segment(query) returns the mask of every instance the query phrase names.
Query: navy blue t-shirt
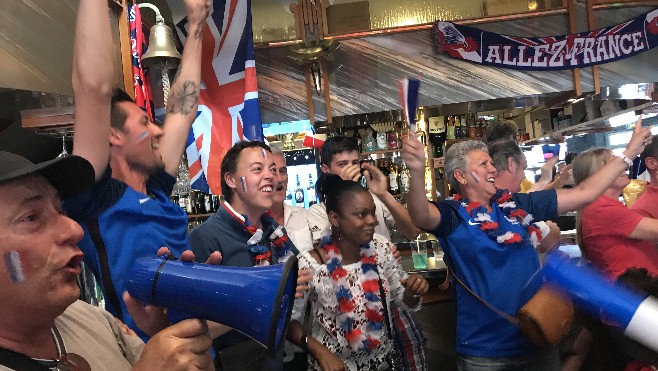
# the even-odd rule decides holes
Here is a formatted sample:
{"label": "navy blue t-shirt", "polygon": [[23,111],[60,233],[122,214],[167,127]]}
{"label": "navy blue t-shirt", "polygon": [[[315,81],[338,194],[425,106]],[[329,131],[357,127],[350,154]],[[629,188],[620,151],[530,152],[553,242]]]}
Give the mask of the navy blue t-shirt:
{"label": "navy blue t-shirt", "polygon": [[[135,191],[125,183],[111,177],[109,165],[104,174],[89,191],[64,201],[63,206],[69,216],[81,224],[86,233],[79,245],[84,254],[85,263],[89,266],[101,284],[102,278],[97,250],[90,236],[86,222],[92,218],[98,218],[99,230],[106,247],[110,272],[116,293],[119,299],[124,323],[137,332],[143,340],[147,341],[149,337],[138,328],[128,312],[122,299],[122,293],[126,290],[127,274],[135,260],[142,257],[156,257],[157,251],[162,246],[168,247],[172,253],[178,256],[188,248],[187,225],[187,215],[180,207],[168,199],[176,179],[163,171],[151,176],[147,184],[147,194]],[[102,285],[106,300],[105,308],[117,317],[118,312],[107,299],[106,285]]]}
{"label": "navy blue t-shirt", "polygon": [[[441,221],[433,233],[440,239],[444,249],[445,259],[463,283],[483,299],[499,309],[512,316],[535,294],[541,285],[541,279],[533,277],[540,267],[537,253],[530,242],[526,228],[513,219],[508,220],[496,204],[492,204],[491,218],[504,229],[519,233],[523,238],[522,242],[505,245],[497,243],[493,238],[481,230],[478,222],[474,221],[459,202],[447,200],[435,203],[441,214]],[[487,357],[501,357],[521,355],[537,349],[522,336],[519,329],[476,299],[455,282],[453,282],[456,291],[457,311],[457,352],[464,355]],[[554,189],[523,194],[513,194],[513,200],[518,207],[531,214],[534,221],[551,219],[557,217],[557,198]]]}

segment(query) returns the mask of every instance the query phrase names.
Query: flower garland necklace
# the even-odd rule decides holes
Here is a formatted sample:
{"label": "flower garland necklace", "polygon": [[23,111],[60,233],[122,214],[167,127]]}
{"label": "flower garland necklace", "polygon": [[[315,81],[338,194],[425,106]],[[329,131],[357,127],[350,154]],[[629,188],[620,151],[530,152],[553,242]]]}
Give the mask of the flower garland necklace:
{"label": "flower garland necklace", "polygon": [[[270,265],[270,261],[271,253],[268,247],[259,244],[263,235],[263,230],[252,225],[247,216],[243,214],[239,214],[226,202],[221,203],[227,211],[252,235],[247,242],[250,252],[253,256],[254,262],[254,266],[266,266]],[[295,255],[292,251],[292,245],[284,228],[280,224],[269,236],[272,245],[277,248],[278,252],[277,263],[285,263],[290,256]],[[273,219],[269,213],[265,213],[263,217],[272,225]]]}
{"label": "flower garland necklace", "polygon": [[368,354],[381,345],[381,339],[383,335],[383,327],[384,323],[383,308],[379,292],[379,279],[377,265],[377,255],[374,249],[368,244],[361,245],[360,250],[362,275],[360,279],[366,302],[365,318],[369,321],[363,329],[355,328],[354,323],[354,314],[355,303],[346,281],[347,271],[343,268],[341,252],[337,245],[332,241],[331,236],[322,236],[321,245],[327,253],[327,270],[336,287],[336,296],[340,313],[337,317],[337,324],[344,333],[344,337],[349,343],[351,348],[356,351],[362,351]]}
{"label": "flower garland necklace", "polygon": [[[453,198],[454,201],[459,201],[473,220],[480,223],[480,229],[486,233],[498,243],[506,245],[520,242],[523,240],[522,236],[514,232],[500,228],[498,223],[493,221],[486,208],[477,202],[471,201],[457,193]],[[533,216],[522,209],[517,207],[515,202],[512,199],[512,195],[508,190],[498,189],[495,195],[492,197],[491,202],[496,203],[503,214],[509,220],[516,218],[527,230],[532,246],[536,248],[548,231],[545,224],[532,223]]]}

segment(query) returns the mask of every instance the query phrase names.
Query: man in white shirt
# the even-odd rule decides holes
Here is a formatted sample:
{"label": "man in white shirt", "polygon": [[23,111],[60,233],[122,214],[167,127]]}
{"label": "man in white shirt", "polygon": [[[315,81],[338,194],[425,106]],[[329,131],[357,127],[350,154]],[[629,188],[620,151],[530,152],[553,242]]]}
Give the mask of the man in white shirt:
{"label": "man in white shirt", "polygon": [[[354,138],[341,136],[334,136],[326,140],[321,149],[321,170],[326,173],[338,175],[347,180],[359,181],[363,170],[368,188],[372,195],[375,202],[377,218],[380,224],[376,227],[375,233],[383,236],[390,240],[391,238],[387,225],[395,226],[407,239],[414,241],[421,231],[412,223],[408,212],[388,191],[388,178],[376,167],[368,163],[360,164],[358,144]],[[313,236],[313,241],[319,241],[322,230],[329,227],[329,222],[324,203],[319,203],[310,207],[307,211],[308,222]]]}

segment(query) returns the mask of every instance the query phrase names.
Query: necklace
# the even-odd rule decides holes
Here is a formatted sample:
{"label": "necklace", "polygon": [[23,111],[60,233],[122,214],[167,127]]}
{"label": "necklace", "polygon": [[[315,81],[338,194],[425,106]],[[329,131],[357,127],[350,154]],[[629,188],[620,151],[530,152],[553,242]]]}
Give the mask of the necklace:
{"label": "necklace", "polygon": [[[474,221],[479,222],[481,230],[500,244],[507,245],[522,242],[523,238],[518,233],[500,228],[499,223],[493,221],[486,208],[477,202],[471,201],[457,193],[453,198],[453,200],[460,202],[468,214],[472,217]],[[532,246],[536,248],[542,239],[542,232],[540,226],[536,223],[532,223],[533,216],[522,209],[517,207],[515,202],[512,199],[512,195],[508,190],[498,189],[495,195],[492,197],[491,202],[496,204],[504,216],[510,221],[516,219],[520,224],[526,228]]]}
{"label": "necklace", "polygon": [[[226,201],[221,204],[251,235],[247,242],[249,250],[253,257],[254,266],[266,266],[270,265],[270,259],[272,255],[269,247],[260,244],[263,236],[263,230],[253,225],[246,215],[237,213]],[[278,225],[276,229],[270,234],[269,239],[271,243],[276,249],[277,254],[276,259],[276,263],[285,263],[290,256],[295,255],[292,251],[292,245],[283,226]],[[265,213],[262,218],[271,225],[274,225],[274,220],[269,213]]]}
{"label": "necklace", "polygon": [[326,252],[328,260],[326,264],[329,274],[335,285],[339,313],[337,317],[336,322],[353,350],[362,351],[368,354],[381,345],[381,339],[383,335],[383,308],[379,292],[379,284],[377,262],[377,255],[369,243],[360,246],[360,256],[362,274],[360,278],[362,288],[366,302],[365,316],[368,322],[362,329],[355,326],[354,317],[354,310],[355,304],[346,280],[347,272],[343,267],[340,249],[332,240],[330,236],[324,236],[321,241],[321,245]]}

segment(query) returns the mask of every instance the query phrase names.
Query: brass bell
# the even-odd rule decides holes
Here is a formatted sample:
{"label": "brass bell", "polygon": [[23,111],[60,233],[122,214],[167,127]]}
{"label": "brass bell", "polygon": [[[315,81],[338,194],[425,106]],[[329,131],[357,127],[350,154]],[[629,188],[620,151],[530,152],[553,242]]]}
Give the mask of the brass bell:
{"label": "brass bell", "polygon": [[167,69],[171,70],[176,69],[180,61],[181,57],[175,46],[173,32],[169,26],[159,22],[157,24],[151,27],[150,32],[148,49],[142,56],[142,64],[146,67],[156,66],[162,69]]}

